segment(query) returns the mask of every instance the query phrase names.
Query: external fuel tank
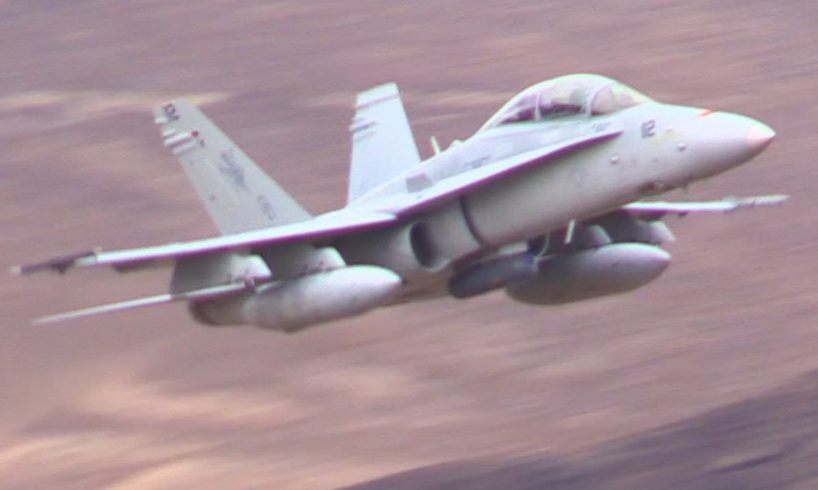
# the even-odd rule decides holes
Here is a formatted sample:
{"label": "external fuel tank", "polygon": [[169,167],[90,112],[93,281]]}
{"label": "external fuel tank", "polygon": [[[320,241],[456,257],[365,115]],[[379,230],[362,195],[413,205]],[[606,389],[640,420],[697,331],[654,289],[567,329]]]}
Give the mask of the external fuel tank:
{"label": "external fuel tank", "polygon": [[232,297],[190,304],[191,313],[198,322],[213,326],[224,326],[248,324],[267,329],[292,332],[317,324],[360,314],[390,302],[401,288],[402,280],[397,274],[384,268],[372,266],[350,266],[265,285],[255,291]]}
{"label": "external fuel tank", "polygon": [[657,278],[668,267],[671,255],[659,247],[638,243],[617,243],[597,248],[562,254],[547,259],[539,264],[537,276],[531,279],[510,284],[506,288],[506,293],[514,300],[525,303],[539,305],[551,305],[568,303],[628,291],[643,286]]}

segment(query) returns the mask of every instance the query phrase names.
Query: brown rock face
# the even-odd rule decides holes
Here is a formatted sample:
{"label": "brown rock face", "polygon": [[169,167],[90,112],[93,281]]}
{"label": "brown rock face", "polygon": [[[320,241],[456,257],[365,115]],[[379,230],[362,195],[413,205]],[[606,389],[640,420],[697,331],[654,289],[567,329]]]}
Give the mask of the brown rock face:
{"label": "brown rock face", "polygon": [[264,488],[319,489],[353,485],[359,488],[816,488],[816,341],[818,198],[815,188],[818,3],[810,1],[562,2],[519,1],[379,2],[80,0],[0,0],[0,256],[7,265],[97,246],[116,248],[169,242],[214,234],[178,164],[162,146],[149,112],[153,103],[188,94],[253,157],[314,212],[342,205],[349,151],[347,130],[355,91],[390,80],[399,82],[423,154],[433,133],[445,145],[472,132],[515,91],[539,80],[571,72],[599,72],[622,80],[658,99],[747,114],[773,126],[779,136],[757,161],[691,189],[688,199],[784,192],[794,196],[783,208],[674,222],[673,266],[656,283],[630,294],[558,308],[538,308],[511,303],[500,293],[465,302],[444,301],[393,308],[288,337],[251,329],[209,330],[194,324],[180,305],[45,327],[29,326],[35,316],[163,291],[167,278],[162,272],[119,276],[106,271],[0,279],[0,488]]}

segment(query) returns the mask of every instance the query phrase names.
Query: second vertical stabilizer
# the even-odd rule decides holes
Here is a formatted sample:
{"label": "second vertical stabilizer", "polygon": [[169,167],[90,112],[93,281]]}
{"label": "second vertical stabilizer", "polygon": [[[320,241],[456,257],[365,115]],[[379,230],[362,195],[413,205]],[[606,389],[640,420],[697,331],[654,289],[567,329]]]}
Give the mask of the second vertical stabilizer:
{"label": "second vertical stabilizer", "polygon": [[222,234],[230,234],[283,225],[308,219],[312,216],[287,192],[261,169],[234,143],[197,108],[185,100],[178,99],[155,109],[155,122],[160,125],[165,146],[171,149],[187,173],[213,222]]}
{"label": "second vertical stabilizer", "polygon": [[356,102],[356,112],[350,128],[352,140],[351,163],[347,203],[351,203],[374,188],[420,162],[420,158],[396,83],[388,83],[359,93]]}

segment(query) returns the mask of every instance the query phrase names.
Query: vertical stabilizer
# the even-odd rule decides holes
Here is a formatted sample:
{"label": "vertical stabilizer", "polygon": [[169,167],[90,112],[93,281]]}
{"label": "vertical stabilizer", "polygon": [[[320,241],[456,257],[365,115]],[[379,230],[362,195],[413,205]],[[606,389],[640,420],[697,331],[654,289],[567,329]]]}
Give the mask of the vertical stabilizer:
{"label": "vertical stabilizer", "polygon": [[420,158],[396,83],[388,83],[357,94],[356,113],[350,128],[352,140],[351,164],[347,202],[351,203],[374,188],[420,162]]}
{"label": "vertical stabilizer", "polygon": [[308,219],[312,216],[289,194],[262,170],[235,144],[198,109],[187,101],[179,99],[168,103],[155,110],[155,122],[160,125],[165,146],[172,150],[187,173],[213,222],[222,234],[231,234],[287,224]]}

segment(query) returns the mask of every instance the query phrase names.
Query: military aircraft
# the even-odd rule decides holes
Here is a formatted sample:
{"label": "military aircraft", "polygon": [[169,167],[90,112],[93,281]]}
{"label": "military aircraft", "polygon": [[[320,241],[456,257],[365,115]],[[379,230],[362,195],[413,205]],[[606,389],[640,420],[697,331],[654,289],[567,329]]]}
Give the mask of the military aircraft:
{"label": "military aircraft", "polygon": [[107,252],[96,250],[14,268],[20,274],[50,269],[62,273],[76,267],[109,266],[122,273],[172,266],[169,293],[45,317],[44,322],[185,300],[194,319],[209,326],[251,325],[290,333],[320,323],[361,314],[378,307],[443,297],[468,298],[501,288],[514,301],[538,305],[562,304],[631,290],[656,279],[667,268],[671,256],[659,246],[674,237],[661,218],[670,215],[729,212],[739,209],[781,203],[787,196],[775,195],[704,202],[670,202],[641,200],[721,173],[754,158],[773,140],[775,133],[763,123],[741,115],[660,103],[619,82],[599,75],[573,74],[538,83],[517,94],[471,136],[442,150],[433,139],[434,155],[422,162],[396,84],[389,83],[359,93],[351,126],[351,166],[346,207],[314,217],[251,160],[197,108],[179,99],[155,109],[155,121],[161,128],[164,143],[179,159],[221,235],[187,242]]}

